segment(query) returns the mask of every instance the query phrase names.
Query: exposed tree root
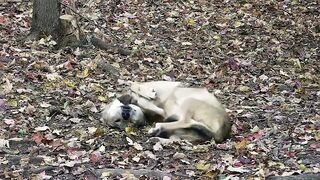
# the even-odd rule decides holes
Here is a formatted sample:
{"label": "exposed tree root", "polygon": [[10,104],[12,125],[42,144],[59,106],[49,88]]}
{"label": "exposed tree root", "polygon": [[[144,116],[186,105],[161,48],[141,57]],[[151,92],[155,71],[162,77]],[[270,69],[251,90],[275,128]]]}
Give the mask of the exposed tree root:
{"label": "exposed tree root", "polygon": [[127,49],[117,46],[113,45],[111,45],[98,38],[94,36],[92,36],[91,39],[92,46],[93,45],[98,48],[105,50],[116,50],[120,55],[124,55],[126,56],[131,54],[131,52]]}
{"label": "exposed tree root", "polygon": [[101,173],[108,172],[112,175],[110,176],[119,176],[125,173],[133,174],[134,176],[138,177],[143,176],[152,177],[158,179],[163,179],[164,177],[168,177],[172,178],[172,175],[169,174],[165,172],[156,170],[141,169],[137,170],[127,169],[113,169],[108,168],[104,169],[96,169],[95,171],[97,175],[101,176],[103,174]]}
{"label": "exposed tree root", "polygon": [[302,174],[298,175],[284,176],[271,176],[266,179],[269,180],[319,180],[320,178],[320,173],[315,173],[317,174]]}

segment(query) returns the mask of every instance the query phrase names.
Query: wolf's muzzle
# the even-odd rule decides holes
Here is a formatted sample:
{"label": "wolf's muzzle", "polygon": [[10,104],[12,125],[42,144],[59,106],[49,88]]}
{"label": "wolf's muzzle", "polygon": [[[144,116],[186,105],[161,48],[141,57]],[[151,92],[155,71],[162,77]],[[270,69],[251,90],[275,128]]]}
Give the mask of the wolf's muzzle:
{"label": "wolf's muzzle", "polygon": [[124,120],[128,120],[130,117],[130,113],[132,109],[130,106],[126,105],[122,106],[121,105],[121,110],[122,110],[121,114]]}

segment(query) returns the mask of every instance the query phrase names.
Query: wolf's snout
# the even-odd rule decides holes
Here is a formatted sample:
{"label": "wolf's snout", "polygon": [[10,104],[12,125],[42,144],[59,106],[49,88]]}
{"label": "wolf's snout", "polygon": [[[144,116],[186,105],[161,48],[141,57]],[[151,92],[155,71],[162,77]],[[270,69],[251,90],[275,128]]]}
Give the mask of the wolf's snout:
{"label": "wolf's snout", "polygon": [[130,113],[132,109],[130,106],[126,105],[122,106],[121,107],[122,111],[121,114],[124,120],[128,120],[130,117]]}

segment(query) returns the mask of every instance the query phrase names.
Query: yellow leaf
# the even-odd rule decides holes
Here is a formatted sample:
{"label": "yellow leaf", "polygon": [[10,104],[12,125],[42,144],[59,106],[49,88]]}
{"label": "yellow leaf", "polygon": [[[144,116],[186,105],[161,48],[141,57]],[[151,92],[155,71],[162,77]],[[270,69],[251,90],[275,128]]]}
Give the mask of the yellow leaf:
{"label": "yellow leaf", "polygon": [[86,68],[85,69],[82,73],[82,74],[84,78],[88,76],[89,74],[89,70],[90,69]]}
{"label": "yellow leaf", "polygon": [[169,15],[172,17],[179,17],[179,12],[175,11],[171,11],[170,13],[169,11]]}
{"label": "yellow leaf", "polygon": [[75,87],[75,83],[69,80],[64,80],[65,85],[67,85],[69,87],[74,88]]}
{"label": "yellow leaf", "polygon": [[291,61],[293,61],[295,68],[296,68],[300,70],[302,69],[302,66],[299,59],[297,58],[292,58]]}
{"label": "yellow leaf", "polygon": [[244,25],[242,22],[238,21],[237,20],[234,24],[234,27],[237,28]]}
{"label": "yellow leaf", "polygon": [[319,141],[320,141],[320,132],[316,132],[315,137],[316,140]]}
{"label": "yellow leaf", "polygon": [[54,85],[58,85],[48,81],[44,83],[44,88],[47,90],[51,90],[56,86]]}
{"label": "yellow leaf", "polygon": [[116,68],[119,68],[120,70],[120,64],[118,63],[112,63],[112,66]]}
{"label": "yellow leaf", "polygon": [[108,177],[112,174],[110,172],[102,172],[101,177]]}
{"label": "yellow leaf", "polygon": [[85,68],[81,73],[77,73],[77,77],[80,78],[86,78],[89,74],[89,68]]}
{"label": "yellow leaf", "polygon": [[96,69],[97,65],[97,63],[93,61],[89,62],[91,63],[88,63],[87,67],[91,69],[92,71],[92,69]]}
{"label": "yellow leaf", "polygon": [[133,132],[133,128],[131,127],[127,127],[126,126],[125,131],[127,134],[132,134]]}
{"label": "yellow leaf", "polygon": [[204,145],[196,145],[198,146],[193,146],[193,147],[192,151],[196,153],[202,153],[210,151],[209,150],[208,146]]}
{"label": "yellow leaf", "polygon": [[206,176],[210,178],[210,179],[214,179],[218,176],[219,172],[220,171],[214,170],[216,171],[213,170],[208,171],[205,175]]}
{"label": "yellow leaf", "polygon": [[199,161],[196,165],[196,169],[202,171],[207,171],[209,169],[210,165],[211,164],[205,164],[205,162],[203,161]]}
{"label": "yellow leaf", "polygon": [[101,128],[97,128],[94,134],[95,137],[99,137],[104,135],[105,133],[106,132],[102,129]]}
{"label": "yellow leaf", "polygon": [[17,107],[18,106],[18,102],[16,100],[12,99],[8,101],[7,104],[12,107]]}
{"label": "yellow leaf", "polygon": [[77,129],[73,131],[72,134],[73,135],[79,138],[84,134],[82,130],[78,129]]}
{"label": "yellow leaf", "polygon": [[104,102],[106,102],[108,99],[104,96],[99,96],[97,97],[99,101]]}
{"label": "yellow leaf", "polygon": [[221,39],[220,35],[215,35],[214,34],[213,39],[217,40],[221,40]]}
{"label": "yellow leaf", "polygon": [[96,92],[103,92],[103,89],[100,84],[96,83],[92,83],[88,86],[91,88],[91,91]]}
{"label": "yellow leaf", "polygon": [[196,25],[196,21],[192,18],[188,18],[187,21],[187,25],[190,26],[195,26]]}
{"label": "yellow leaf", "polygon": [[238,47],[243,43],[237,39],[235,40],[233,40],[232,43],[234,46]]}
{"label": "yellow leaf", "polygon": [[41,62],[36,62],[34,65],[35,70],[36,69],[40,69],[41,67]]}
{"label": "yellow leaf", "polygon": [[237,152],[244,150],[248,144],[249,143],[245,140],[240,142],[239,142],[235,144],[235,149],[236,147]]}
{"label": "yellow leaf", "polygon": [[300,170],[306,170],[306,166],[303,164],[299,164],[298,167]]}
{"label": "yellow leaf", "polygon": [[240,85],[239,88],[240,92],[246,92],[250,91],[250,87],[244,85]]}
{"label": "yellow leaf", "polygon": [[305,94],[306,92],[306,91],[304,87],[300,87],[296,89],[296,92],[300,94]]}

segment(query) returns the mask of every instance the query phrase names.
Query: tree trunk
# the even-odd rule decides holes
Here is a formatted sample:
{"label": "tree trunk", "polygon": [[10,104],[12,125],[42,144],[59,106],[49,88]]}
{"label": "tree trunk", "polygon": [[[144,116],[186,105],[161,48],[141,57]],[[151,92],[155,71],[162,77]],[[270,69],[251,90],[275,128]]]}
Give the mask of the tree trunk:
{"label": "tree trunk", "polygon": [[[36,40],[51,35],[53,40],[57,42],[56,48],[58,49],[62,47],[69,46],[76,46],[76,47],[84,45],[91,44],[91,42],[86,39],[90,38],[94,46],[106,50],[116,50],[122,55],[129,55],[130,51],[126,49],[117,46],[113,46],[93,36],[91,37],[87,37],[81,30],[78,24],[76,17],[69,19],[65,19],[61,17],[61,5],[59,0],[33,0],[33,8],[32,23],[29,35],[23,41]],[[68,5],[64,5],[66,8],[65,15],[70,15],[74,14],[75,10],[75,0],[68,0]]]}
{"label": "tree trunk", "polygon": [[58,42],[60,41],[63,35],[63,27],[61,22],[59,18],[60,16],[60,5],[58,0],[33,0],[33,7],[32,26],[30,32],[29,36],[28,34],[27,40],[31,40],[40,38],[44,36],[47,36],[51,35],[54,40]]}

